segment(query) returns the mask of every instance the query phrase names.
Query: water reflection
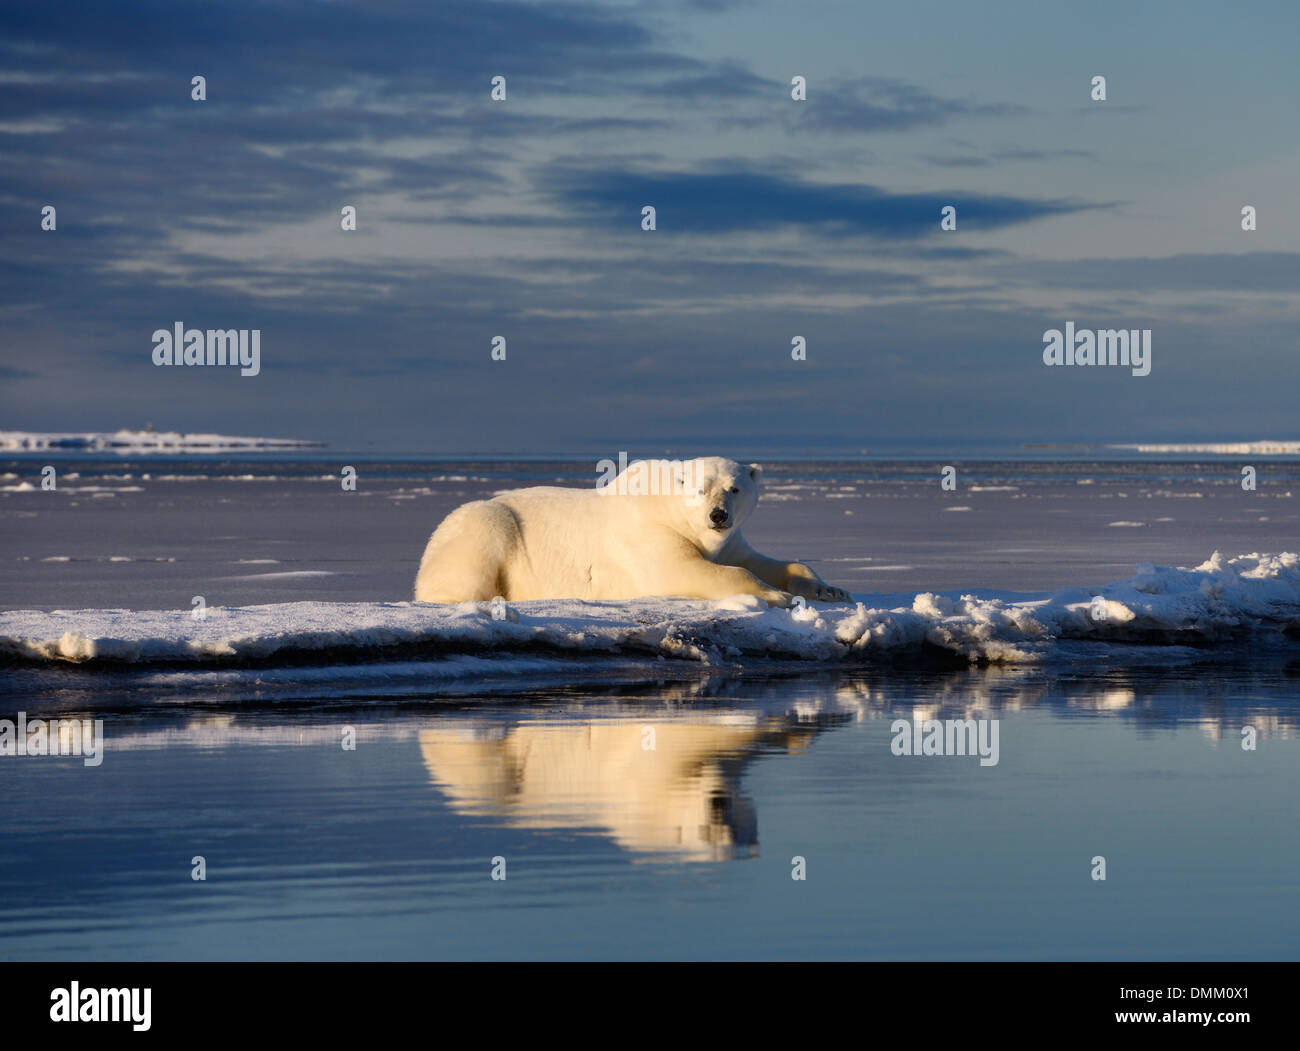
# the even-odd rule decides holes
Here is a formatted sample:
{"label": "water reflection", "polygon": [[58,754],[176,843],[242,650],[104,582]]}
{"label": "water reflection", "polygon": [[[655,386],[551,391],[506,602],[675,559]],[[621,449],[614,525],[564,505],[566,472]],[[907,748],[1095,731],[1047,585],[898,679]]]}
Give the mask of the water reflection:
{"label": "water reflection", "polygon": [[[399,775],[409,790],[433,789],[452,814],[481,826],[604,837],[637,861],[708,862],[756,857],[760,846],[760,819],[744,781],[755,760],[806,751],[818,736],[855,721],[1004,718],[1031,709],[1068,720],[1114,718],[1140,734],[1192,727],[1215,748],[1237,747],[1247,725],[1264,741],[1294,739],[1300,726],[1300,665],[1284,663],[1260,668],[1114,669],[1098,676],[1028,667],[988,667],[940,673],[874,669],[765,677],[715,673],[678,681],[537,690],[453,699],[424,696],[379,699],[333,695],[316,701],[271,703],[216,689],[173,696],[163,676],[150,676],[155,702],[142,705],[128,678],[114,688],[70,677],[59,691],[6,703],[35,717],[82,712],[106,719],[106,766],[117,752],[196,749],[209,752],[238,748],[340,749],[340,729],[349,728],[359,748],[385,741],[412,756],[410,772]],[[854,759],[853,780],[874,777],[871,792],[889,795],[898,783],[888,768],[891,757],[883,745]]]}
{"label": "water reflection", "polygon": [[[839,957],[1293,958],[1300,845],[1295,833],[1300,664],[1250,666],[1115,670],[1100,675],[1013,667],[924,674],[903,669],[768,676],[704,672],[672,683],[645,676],[640,682],[448,695],[438,683],[396,698],[307,669],[300,681],[201,683],[195,673],[138,677],[76,672],[39,691],[19,676],[0,676],[0,716],[103,718],[105,762],[90,769],[74,758],[0,758],[0,954],[20,958],[253,958],[606,957],[612,945],[632,957],[764,958],[790,952],[795,929],[801,950]],[[1000,718],[1002,764],[987,769],[971,758],[899,759],[890,753],[892,719]],[[1104,852],[1122,875],[1098,894],[1086,864]],[[788,866],[793,855],[807,857],[813,882],[795,886]],[[488,878],[495,855],[510,859],[508,883]],[[207,858],[209,882],[191,880],[193,856]],[[1259,751],[1242,751],[1242,727],[1257,730]]]}
{"label": "water reflection", "polygon": [[757,855],[757,820],[752,801],[741,789],[741,771],[761,751],[782,752],[804,748],[810,736],[832,723],[736,712],[709,718],[647,715],[633,719],[596,719],[571,723],[533,722],[485,728],[467,720],[420,732],[420,749],[432,782],[448,797],[451,807],[464,816],[493,816],[518,829],[596,829],[633,853],[665,861],[713,861]]}

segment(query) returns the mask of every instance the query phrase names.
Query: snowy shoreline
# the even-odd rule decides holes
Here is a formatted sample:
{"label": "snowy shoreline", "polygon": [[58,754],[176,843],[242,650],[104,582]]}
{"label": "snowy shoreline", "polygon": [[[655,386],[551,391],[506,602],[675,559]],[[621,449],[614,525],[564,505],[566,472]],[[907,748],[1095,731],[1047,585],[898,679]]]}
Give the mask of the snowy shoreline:
{"label": "snowy shoreline", "polygon": [[190,434],[175,432],[134,431],[125,429],[114,432],[46,432],[0,431],[0,450],[28,451],[55,450],[119,451],[140,453],[149,452],[205,452],[264,449],[322,448],[326,443],[306,440],[231,436],[212,434]]}
{"label": "snowy shoreline", "polygon": [[1193,454],[1198,453],[1220,455],[1300,455],[1300,440],[1259,440],[1259,441],[1212,443],[1160,443],[1110,444],[1103,447],[1109,449],[1134,451],[1144,453]]}
{"label": "snowy shoreline", "polygon": [[866,594],[853,603],[812,605],[796,610],[773,609],[746,595],[713,602],[655,598],[624,602],[544,601],[511,604],[507,619],[494,619],[490,603],[437,606],[412,603],[300,602],[232,608],[208,608],[206,620],[195,621],[189,611],[92,610],[0,612],[0,660],[42,664],[182,664],[212,666],[470,655],[550,652],[603,659],[616,654],[720,664],[753,660],[845,662],[918,657],[954,663],[1018,663],[1059,660],[1108,661],[1136,648],[1165,647],[1173,659],[1193,659],[1196,647],[1270,639],[1281,644],[1300,631],[1300,556],[1252,554],[1227,559],[1217,553],[1194,570],[1142,565],[1131,579],[1092,588],[1062,588],[1046,596],[917,593],[908,604],[879,609]]}

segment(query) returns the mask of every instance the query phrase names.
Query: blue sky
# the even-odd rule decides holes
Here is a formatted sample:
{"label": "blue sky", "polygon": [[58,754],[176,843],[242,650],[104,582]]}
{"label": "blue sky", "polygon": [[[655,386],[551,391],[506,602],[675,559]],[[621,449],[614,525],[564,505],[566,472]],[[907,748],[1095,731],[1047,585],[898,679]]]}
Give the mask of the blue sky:
{"label": "blue sky", "polygon": [[[127,426],[312,438],[355,449],[463,453],[852,452],[886,443],[1110,442],[1296,437],[1297,216],[1300,16],[1293,4],[955,3],[679,2],[95,3],[7,2],[0,20],[0,428],[91,431]],[[153,367],[151,332],[173,325],[261,329],[262,373]],[[1080,328],[1151,328],[1153,371],[1050,369],[1042,364],[1042,333],[1072,320]],[[339,209],[357,207],[358,231],[340,231]],[[1092,76],[1107,76],[1107,102],[1089,100]],[[808,101],[789,99],[793,75],[808,77]],[[939,230],[942,205],[957,207],[958,230]],[[1240,230],[1243,204],[1258,208],[1258,231]],[[488,98],[494,75],[507,77],[508,101]],[[39,229],[45,204],[57,207],[58,231]],[[207,77],[207,101],[190,100],[192,76]],[[790,361],[793,336],[807,338],[808,361]],[[657,208],[657,231],[640,230],[644,204]],[[508,339],[507,361],[489,359],[495,335]]]}

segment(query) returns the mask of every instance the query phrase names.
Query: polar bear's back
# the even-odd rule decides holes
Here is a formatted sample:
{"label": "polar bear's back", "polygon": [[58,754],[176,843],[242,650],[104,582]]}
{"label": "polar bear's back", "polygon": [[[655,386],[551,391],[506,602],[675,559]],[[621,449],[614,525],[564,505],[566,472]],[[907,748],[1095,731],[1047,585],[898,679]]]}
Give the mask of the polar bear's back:
{"label": "polar bear's back", "polygon": [[510,563],[511,590],[515,599],[575,597],[593,599],[626,597],[630,593],[631,581],[626,578],[618,551],[626,537],[629,508],[622,499],[602,497],[596,490],[558,487],[533,487],[499,494],[491,501],[509,509],[518,525],[520,548]]}
{"label": "polar bear's back", "polygon": [[484,601],[497,595],[520,601],[557,598],[617,599],[635,596],[637,590],[628,542],[637,543],[640,531],[635,523],[645,499],[602,495],[595,490],[552,487],[534,487],[501,493],[489,500],[469,503],[448,514],[430,539],[417,577],[416,598],[425,601]]}

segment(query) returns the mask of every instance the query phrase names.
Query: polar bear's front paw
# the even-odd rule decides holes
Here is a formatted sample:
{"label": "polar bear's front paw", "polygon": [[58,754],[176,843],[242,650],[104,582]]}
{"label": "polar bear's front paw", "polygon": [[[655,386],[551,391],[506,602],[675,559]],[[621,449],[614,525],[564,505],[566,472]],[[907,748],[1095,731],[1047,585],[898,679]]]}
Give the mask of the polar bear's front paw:
{"label": "polar bear's front paw", "polygon": [[833,602],[849,601],[851,596],[844,590],[827,584],[808,567],[798,563],[792,563],[788,571],[788,587],[795,594],[814,601]]}
{"label": "polar bear's front paw", "polygon": [[811,600],[825,602],[843,602],[851,600],[849,593],[839,588],[820,582],[811,582],[805,586],[799,588],[797,593]]}
{"label": "polar bear's front paw", "polygon": [[786,592],[773,590],[761,593],[759,597],[774,607],[783,608],[790,608],[794,603],[794,595]]}

